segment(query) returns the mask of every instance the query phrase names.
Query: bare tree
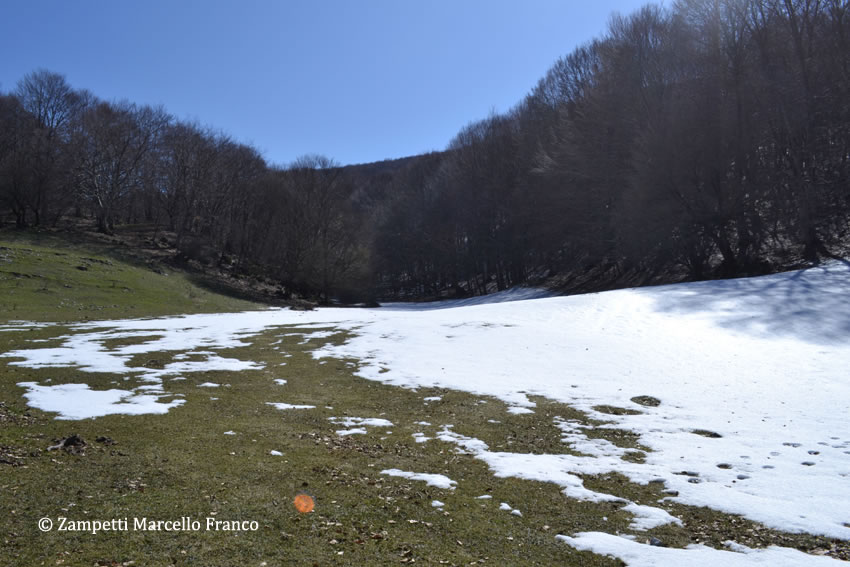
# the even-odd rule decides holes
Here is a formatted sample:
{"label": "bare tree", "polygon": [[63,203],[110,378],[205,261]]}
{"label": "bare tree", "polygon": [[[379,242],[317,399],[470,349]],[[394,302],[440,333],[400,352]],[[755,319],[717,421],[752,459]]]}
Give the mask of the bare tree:
{"label": "bare tree", "polygon": [[33,157],[30,151],[30,142],[37,127],[35,118],[24,109],[15,96],[0,96],[0,200],[5,208],[14,215],[16,226],[20,228],[27,226],[27,217],[30,201],[30,188],[32,184],[32,163]]}
{"label": "bare tree", "polygon": [[170,117],[162,110],[145,106],[141,107],[125,102],[113,104],[100,102],[85,112],[74,140],[77,151],[76,170],[77,188],[81,197],[93,208],[98,230],[108,233],[113,231],[116,212],[132,191],[141,185],[139,175],[142,170],[143,159],[157,141]]}
{"label": "bare tree", "polygon": [[73,198],[70,183],[71,179],[67,174],[68,168],[66,146],[69,140],[71,122],[80,108],[81,98],[68,84],[64,76],[41,69],[28,74],[19,81],[15,93],[22,106],[35,120],[37,127],[32,130],[29,142],[30,165],[32,172],[28,194],[28,205],[34,216],[34,224],[38,225],[54,210],[54,222],[70,204]]}

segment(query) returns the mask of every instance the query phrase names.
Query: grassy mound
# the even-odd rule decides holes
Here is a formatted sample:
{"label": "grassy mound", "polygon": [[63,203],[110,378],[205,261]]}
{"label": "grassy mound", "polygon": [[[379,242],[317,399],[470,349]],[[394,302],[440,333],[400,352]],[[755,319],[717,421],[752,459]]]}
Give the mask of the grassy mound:
{"label": "grassy mound", "polygon": [[206,312],[236,311],[263,308],[261,304],[222,294],[201,285],[196,277],[186,272],[160,266],[151,267],[118,252],[112,248],[78,236],[9,232],[0,232],[0,322],[14,320],[49,321],[75,321]]}

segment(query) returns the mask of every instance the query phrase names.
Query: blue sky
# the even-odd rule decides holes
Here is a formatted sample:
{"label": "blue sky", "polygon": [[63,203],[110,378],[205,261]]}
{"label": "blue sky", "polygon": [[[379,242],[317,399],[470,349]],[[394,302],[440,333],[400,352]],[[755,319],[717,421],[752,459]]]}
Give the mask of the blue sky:
{"label": "blue sky", "polygon": [[148,0],[132,2],[121,0],[6,0],[0,24],[0,91],[10,91],[24,74],[40,67],[65,74],[73,87],[89,89],[102,98],[164,105],[175,117],[196,120],[256,146],[271,163],[285,164],[306,153],[321,153],[342,163],[361,163],[443,149],[461,127],[494,111],[505,111],[522,99],[558,57],[568,53],[577,45],[604,33],[611,12],[629,13],[648,2],[635,0],[337,0],[292,1],[252,0]]}

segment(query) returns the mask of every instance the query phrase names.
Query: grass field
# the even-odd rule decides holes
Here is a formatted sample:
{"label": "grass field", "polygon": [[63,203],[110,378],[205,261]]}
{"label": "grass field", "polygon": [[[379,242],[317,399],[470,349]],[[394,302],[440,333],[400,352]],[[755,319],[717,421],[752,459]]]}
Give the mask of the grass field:
{"label": "grass field", "polygon": [[257,303],[226,296],[197,285],[196,280],[188,273],[161,267],[153,270],[123,253],[120,246],[80,240],[67,234],[0,232],[0,321],[20,320],[37,321],[77,321],[116,318],[141,317],[187,313],[233,311],[261,308]]}
{"label": "grass field", "polygon": [[[0,563],[14,565],[217,565],[558,565],[621,566],[620,560],[575,550],[553,536],[591,531],[634,535],[642,541],[656,538],[675,548],[698,542],[720,548],[729,539],[757,548],[773,544],[818,551],[833,549],[837,542],[825,538],[776,532],[735,516],[672,503],[664,507],[684,522],[639,532],[630,527],[633,517],[616,502],[582,502],[566,498],[556,484],[495,477],[484,462],[434,438],[444,424],[457,424],[495,450],[553,454],[569,452],[552,420],[557,416],[591,426],[600,425],[569,406],[538,398],[535,414],[512,416],[498,399],[441,389],[403,389],[354,377],[358,360],[316,359],[309,353],[325,343],[345,341],[346,333],[329,327],[327,336],[304,340],[305,330],[282,326],[250,338],[250,345],[217,354],[260,363],[262,369],[187,373],[184,380],[167,382],[169,392],[182,397],[186,403],[162,415],[116,415],[73,421],[27,407],[19,382],[84,383],[99,391],[119,387],[126,377],[108,373],[85,373],[73,368],[28,368],[11,364],[15,359],[0,358],[0,509],[3,513]],[[172,314],[257,309],[263,306],[205,291],[181,273],[160,274],[96,250],[19,239],[0,243],[0,320],[55,321],[59,324],[0,333],[0,352],[57,344],[58,338],[78,331],[67,326],[73,321]],[[586,487],[657,507],[664,485],[638,485],[617,474],[585,477]],[[122,532],[58,531],[59,517],[74,521],[127,519],[130,528]],[[201,522],[200,530],[156,531],[133,529],[134,519],[179,520],[184,517]],[[438,488],[421,481],[380,474],[386,469],[443,474],[458,484],[454,489]],[[388,419],[393,426],[367,426],[365,434],[338,435],[345,427],[330,420],[347,416]],[[591,433],[617,445],[645,451],[627,431],[598,428]],[[167,351],[137,355],[136,365],[159,369],[182,353]],[[300,492],[312,496],[316,506],[310,513],[297,512],[292,501]],[[47,449],[75,433],[86,445],[54,450]],[[256,530],[224,530],[233,521],[256,522]],[[316,406],[312,409],[276,409],[273,402]],[[39,532],[39,518],[51,518],[54,530]],[[225,522],[217,529],[207,529],[207,520]],[[109,342],[113,349],[140,339]],[[503,502],[522,513],[499,510]]]}

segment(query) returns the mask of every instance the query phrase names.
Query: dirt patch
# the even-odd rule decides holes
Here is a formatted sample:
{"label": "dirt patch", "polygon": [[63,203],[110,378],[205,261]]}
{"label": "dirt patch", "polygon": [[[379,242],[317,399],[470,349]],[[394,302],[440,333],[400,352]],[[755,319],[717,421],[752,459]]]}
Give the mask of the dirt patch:
{"label": "dirt patch", "polygon": [[8,425],[23,426],[29,426],[37,423],[37,419],[31,415],[29,411],[20,412],[16,411],[9,407],[4,402],[0,402],[0,427]]}
{"label": "dirt patch", "polygon": [[642,413],[641,411],[631,409],[608,405],[598,405],[591,408],[594,410],[601,413],[612,415],[638,415]]}
{"label": "dirt patch", "polygon": [[4,446],[0,446],[0,464],[10,465],[14,467],[24,465],[26,461],[26,457],[30,456],[28,452],[23,449],[14,447]]}
{"label": "dirt patch", "polygon": [[701,429],[694,429],[690,433],[708,438],[722,438],[722,435],[712,431]]}
{"label": "dirt patch", "polygon": [[647,407],[657,407],[661,404],[661,400],[651,396],[644,395],[631,398],[631,401],[637,404]]}

